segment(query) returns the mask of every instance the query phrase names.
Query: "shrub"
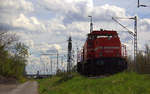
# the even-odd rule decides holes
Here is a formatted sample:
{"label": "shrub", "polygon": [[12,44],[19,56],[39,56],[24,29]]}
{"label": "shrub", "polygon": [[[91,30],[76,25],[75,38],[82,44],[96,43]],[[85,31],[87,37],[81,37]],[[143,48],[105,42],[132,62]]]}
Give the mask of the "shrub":
{"label": "shrub", "polygon": [[148,45],[145,45],[145,50],[143,51],[138,51],[136,58],[136,63],[133,62],[135,61],[131,59],[131,57],[130,55],[127,59],[128,63],[128,71],[135,71],[139,73],[150,73],[150,49]]}
{"label": "shrub", "polygon": [[[4,32],[0,32],[0,75],[5,77],[8,78],[14,78],[18,80],[23,80],[24,77],[23,76],[24,74],[25,64],[28,54],[28,49],[24,44],[19,42],[19,43],[14,40],[15,38],[15,37],[13,38],[7,35],[8,34]],[[4,37],[5,39],[5,40],[3,39]]]}

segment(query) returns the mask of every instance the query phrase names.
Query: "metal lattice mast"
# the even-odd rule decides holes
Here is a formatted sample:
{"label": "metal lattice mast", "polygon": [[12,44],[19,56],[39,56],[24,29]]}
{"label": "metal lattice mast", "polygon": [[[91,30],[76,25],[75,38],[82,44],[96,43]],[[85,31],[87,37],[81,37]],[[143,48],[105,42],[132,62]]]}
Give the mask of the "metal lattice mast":
{"label": "metal lattice mast", "polygon": [[137,54],[137,16],[134,17],[128,18],[118,18],[121,19],[133,19],[135,21],[134,26],[134,33],[127,28],[116,20],[116,19],[112,17],[112,19],[124,28],[128,31],[128,33],[132,35],[134,39],[134,62],[136,65],[137,68],[136,58]]}
{"label": "metal lattice mast", "polygon": [[[134,63],[137,65],[136,61],[137,51],[137,16],[134,17],[135,22],[134,27]],[[138,66],[136,66],[136,67],[137,67]]]}
{"label": "metal lattice mast", "polygon": [[67,59],[68,62],[67,67],[67,71],[70,72],[71,70],[71,62],[72,56],[71,58],[72,54],[72,40],[70,35],[68,42],[68,61]]}

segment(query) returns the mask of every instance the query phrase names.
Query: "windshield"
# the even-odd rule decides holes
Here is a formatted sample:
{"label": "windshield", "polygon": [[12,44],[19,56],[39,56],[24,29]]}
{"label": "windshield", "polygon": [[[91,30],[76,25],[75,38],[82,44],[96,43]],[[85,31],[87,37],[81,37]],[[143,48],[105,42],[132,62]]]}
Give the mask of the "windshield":
{"label": "windshield", "polygon": [[109,38],[116,37],[116,36],[111,35],[113,34],[106,34],[104,35],[88,35],[88,39],[92,39],[91,40],[99,38]]}

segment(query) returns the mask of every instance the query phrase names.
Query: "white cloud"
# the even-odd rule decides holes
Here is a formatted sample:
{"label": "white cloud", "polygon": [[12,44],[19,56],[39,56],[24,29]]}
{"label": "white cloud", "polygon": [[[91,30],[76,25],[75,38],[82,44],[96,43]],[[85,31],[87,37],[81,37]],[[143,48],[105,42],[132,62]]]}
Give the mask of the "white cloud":
{"label": "white cloud", "polygon": [[33,17],[27,17],[23,14],[20,14],[19,17],[13,20],[12,21],[12,25],[13,27],[17,27],[27,29],[33,31],[45,31],[46,29],[45,30],[45,25],[38,21],[37,18]]}
{"label": "white cloud", "polygon": [[105,5],[99,6],[94,7],[92,13],[91,13],[94,17],[94,19],[100,19],[97,21],[104,21],[102,20],[107,21],[112,21],[112,19],[110,18],[115,17],[126,17],[126,14],[125,9],[115,6],[106,4]]}
{"label": "white cloud", "polygon": [[54,44],[42,43],[42,44],[36,47],[35,47],[39,52],[44,53],[56,53],[58,51],[59,53],[62,48],[59,44]]}
{"label": "white cloud", "polygon": [[111,18],[115,16],[115,17],[119,16],[120,17],[126,17],[126,14],[125,9],[115,6],[106,4],[101,6],[94,6],[93,4],[93,0],[72,0],[68,2],[68,0],[64,0],[63,2],[60,0],[54,0],[48,1],[50,0],[44,0],[44,1],[41,6],[45,7],[48,10],[53,12],[51,13],[54,13],[59,16],[60,15],[62,16],[63,14],[64,19],[65,20],[63,20],[65,24],[67,23],[71,23],[75,21],[88,21],[88,15],[92,15],[94,17],[95,21],[111,21]]}
{"label": "white cloud", "polygon": [[48,9],[52,11],[63,12],[64,13],[70,11],[68,10],[79,11],[77,10],[78,8],[76,6],[76,4],[83,2],[84,3],[88,6],[92,6],[93,5],[93,1],[91,0],[62,0],[64,1],[58,0],[43,0],[42,4],[39,0],[39,4],[42,5],[44,6],[42,7],[46,7],[44,8]]}
{"label": "white cloud", "polygon": [[[0,9],[4,10],[5,12],[9,12],[7,11],[11,12],[15,12],[17,11],[15,10],[20,11],[30,12],[34,10],[32,3],[28,1],[24,0],[4,0],[6,1],[1,1],[0,5]],[[11,11],[14,10],[16,11]]]}
{"label": "white cloud", "polygon": [[30,39],[22,41],[25,42],[23,43],[27,45],[26,46],[32,49],[34,48],[34,41],[32,40],[28,40]]}
{"label": "white cloud", "polygon": [[[24,16],[34,11],[34,7],[32,3],[30,1],[24,0],[4,0],[6,1],[1,1],[0,4],[0,12],[1,10],[0,19],[0,24],[3,25],[3,28],[8,28],[12,30],[13,32],[13,29],[20,29],[21,31],[21,28],[24,29],[22,28],[27,29],[33,27],[33,26],[29,24],[30,20],[34,22],[33,23],[35,22],[34,18],[27,19],[29,18],[26,16]],[[27,26],[24,25],[26,24]]]}
{"label": "white cloud", "polygon": [[66,28],[64,24],[62,23],[62,19],[56,18],[54,18],[50,20],[45,23],[48,30],[46,31],[55,31],[53,32],[57,31],[61,31],[59,30],[63,31],[67,29]]}
{"label": "white cloud", "polygon": [[146,19],[141,19],[140,22],[140,29],[143,31],[148,31],[146,32],[150,31],[150,19],[148,19],[144,18]]}

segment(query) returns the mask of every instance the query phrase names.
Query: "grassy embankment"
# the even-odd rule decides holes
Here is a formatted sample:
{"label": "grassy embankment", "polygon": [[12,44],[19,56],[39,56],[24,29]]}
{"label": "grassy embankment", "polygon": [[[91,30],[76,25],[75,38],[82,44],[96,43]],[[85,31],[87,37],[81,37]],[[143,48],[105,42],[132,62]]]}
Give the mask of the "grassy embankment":
{"label": "grassy embankment", "polygon": [[65,79],[59,76],[55,76],[51,78],[44,79],[38,80],[39,84],[39,90],[40,94],[150,94],[150,75],[139,75],[141,74],[122,72],[124,73],[119,73],[108,77],[100,78],[96,78],[94,79],[81,76],[78,74],[74,74],[73,78],[65,81],[63,80]]}

